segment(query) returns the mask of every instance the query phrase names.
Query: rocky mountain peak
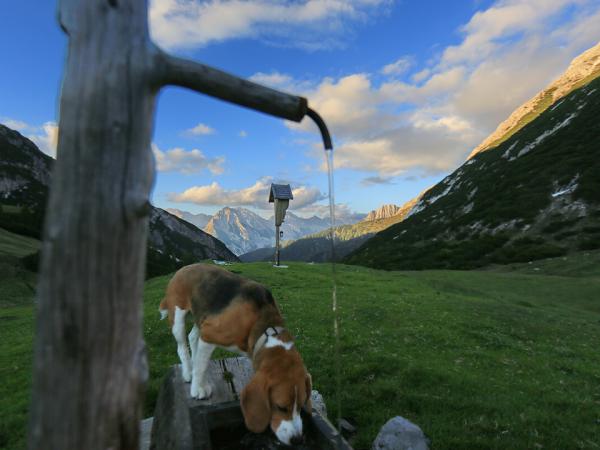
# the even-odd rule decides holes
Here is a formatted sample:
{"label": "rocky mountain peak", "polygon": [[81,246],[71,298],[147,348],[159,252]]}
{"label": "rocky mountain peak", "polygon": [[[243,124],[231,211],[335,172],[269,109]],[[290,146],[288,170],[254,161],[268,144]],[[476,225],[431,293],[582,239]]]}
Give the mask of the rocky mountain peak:
{"label": "rocky mountain peak", "polygon": [[385,204],[375,210],[372,210],[363,220],[365,222],[388,218],[393,216],[397,214],[401,209],[400,207],[394,204]]}
{"label": "rocky mountain peak", "polygon": [[598,44],[574,58],[565,72],[543,90],[519,107],[491,134],[473,150],[467,159],[471,159],[476,154],[498,145],[514,134],[537,117],[543,112],[575,89],[588,82],[600,75],[600,42]]}

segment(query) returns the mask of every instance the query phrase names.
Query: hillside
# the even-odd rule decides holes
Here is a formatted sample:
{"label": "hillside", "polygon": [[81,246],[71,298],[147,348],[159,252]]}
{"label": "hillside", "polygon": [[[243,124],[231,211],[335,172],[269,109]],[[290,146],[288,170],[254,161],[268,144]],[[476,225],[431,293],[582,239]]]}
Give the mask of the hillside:
{"label": "hillside", "polygon": [[[377,232],[403,220],[421,196],[419,196],[400,207],[393,205],[384,205],[376,210],[372,211],[362,220],[353,224],[338,225],[335,229],[335,259],[340,260],[361,245]],[[284,241],[280,253],[281,260],[290,261],[324,262],[331,260],[331,253],[330,232],[329,228],[293,241]],[[274,259],[274,247],[258,249],[241,255],[240,259],[245,262],[269,261]]]}
{"label": "hillside", "polygon": [[497,128],[494,132],[472,151],[469,158],[480,152],[501,144],[529,123],[537,118],[544,111],[577,88],[600,76],[600,42],[597,45],[589,49],[574,59],[564,73],[543,90],[518,108],[503,122]]}
{"label": "hillside", "polygon": [[[41,152],[34,143],[17,132],[0,124],[0,228],[21,235],[40,239],[49,189],[53,159]],[[150,217],[148,246],[147,273],[150,277],[172,271],[186,263],[206,258],[233,261],[239,260],[221,242],[192,225],[160,209],[152,207]]]}
{"label": "hillside", "polygon": [[424,194],[405,220],[379,233],[346,258],[349,263],[389,269],[472,268],[494,263],[525,261],[564,254],[577,250],[600,248],[600,242],[600,164],[600,77],[570,93],[500,145],[474,155],[455,171]]}
{"label": "hillside", "polygon": [[51,157],[41,152],[34,143],[17,132],[0,124],[0,227],[16,233],[40,239],[50,179],[50,173],[53,161]]}
{"label": "hillside", "polygon": [[150,214],[149,225],[147,267],[147,276],[151,277],[174,271],[184,265],[207,259],[214,259],[230,261],[240,261],[228,248],[224,243],[199,229],[195,226],[159,208],[153,207]]}
{"label": "hillside", "polygon": [[[399,414],[420,425],[431,440],[431,448],[439,450],[508,449],[555,449],[592,448],[600,439],[597,410],[600,327],[599,289],[600,251],[562,260],[488,271],[448,271],[390,272],[345,265],[338,265],[338,299],[341,317],[342,414],[359,428],[352,446],[357,450],[367,450],[381,426],[391,417]],[[329,265],[292,263],[287,271],[276,271],[266,264],[235,264],[229,269],[267,284],[285,313],[287,324],[297,337],[297,345],[311,373],[314,385],[324,396],[331,419],[336,416],[334,354],[331,313],[331,269]],[[24,283],[14,280],[1,288],[10,293],[13,304],[0,306],[3,337],[0,347],[0,358],[11,366],[0,368],[3,381],[0,385],[0,448],[9,450],[25,448],[25,431],[29,398],[34,314],[33,293]],[[164,276],[146,281],[144,299],[144,335],[149,357],[149,380],[146,392],[145,416],[152,415],[159,387],[170,365],[179,363],[169,326],[158,318],[157,307],[170,276]],[[583,268],[596,276],[565,276]]]}

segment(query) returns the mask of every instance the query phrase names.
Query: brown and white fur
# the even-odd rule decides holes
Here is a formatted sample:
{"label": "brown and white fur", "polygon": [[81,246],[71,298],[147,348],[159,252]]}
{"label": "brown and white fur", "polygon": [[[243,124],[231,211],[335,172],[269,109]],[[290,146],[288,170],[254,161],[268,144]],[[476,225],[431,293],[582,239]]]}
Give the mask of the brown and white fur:
{"label": "brown and white fur", "polygon": [[[247,428],[257,433],[265,430],[269,425],[280,441],[287,444],[300,442],[302,434],[302,423],[300,412],[302,408],[311,413],[311,379],[294,344],[293,338],[284,326],[282,317],[270,291],[260,284],[244,278],[218,267],[204,264],[194,264],[182,268],[171,279],[159,309],[164,318],[168,315],[173,335],[177,342],[177,350],[182,366],[182,373],[184,380],[191,383],[190,392],[192,397],[200,399],[210,397],[212,389],[206,378],[206,373],[212,352],[217,346],[247,355],[252,359],[255,375],[241,393],[241,406]],[[191,359],[185,337],[185,317],[188,312],[192,312],[195,324],[188,336]]]}

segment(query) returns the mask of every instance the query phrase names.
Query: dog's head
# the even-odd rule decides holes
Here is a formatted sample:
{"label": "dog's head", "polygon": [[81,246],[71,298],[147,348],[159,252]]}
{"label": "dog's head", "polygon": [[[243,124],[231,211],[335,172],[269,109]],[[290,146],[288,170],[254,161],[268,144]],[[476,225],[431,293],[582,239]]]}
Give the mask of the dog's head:
{"label": "dog's head", "polygon": [[271,350],[268,355],[251,381],[241,393],[241,406],[247,428],[252,432],[259,433],[265,430],[269,425],[279,440],[286,445],[298,443],[302,440],[302,422],[300,414],[303,407],[307,413],[312,414],[311,395],[312,384],[310,375],[306,370],[299,354],[295,351],[289,351],[280,348]]}

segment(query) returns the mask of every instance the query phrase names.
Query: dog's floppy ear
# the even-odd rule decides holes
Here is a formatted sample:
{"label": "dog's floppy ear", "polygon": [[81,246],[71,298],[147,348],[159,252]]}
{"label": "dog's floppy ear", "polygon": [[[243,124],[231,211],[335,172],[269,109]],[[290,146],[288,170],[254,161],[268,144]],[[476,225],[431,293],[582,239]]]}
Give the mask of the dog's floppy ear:
{"label": "dog's floppy ear", "polygon": [[263,432],[269,424],[271,417],[271,408],[268,394],[267,377],[259,371],[250,382],[243,390],[241,394],[241,408],[243,413],[246,426],[249,430],[255,433]]}
{"label": "dog's floppy ear", "polygon": [[306,386],[306,401],[304,407],[305,411],[309,414],[312,415],[312,403],[311,399],[312,387],[312,378],[310,373],[306,372],[305,382]]}

